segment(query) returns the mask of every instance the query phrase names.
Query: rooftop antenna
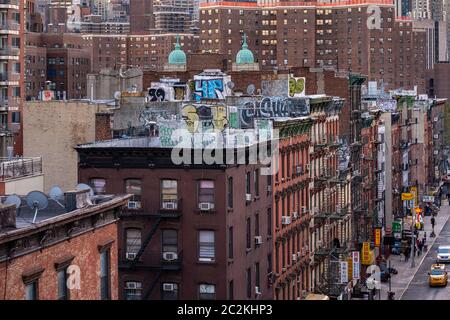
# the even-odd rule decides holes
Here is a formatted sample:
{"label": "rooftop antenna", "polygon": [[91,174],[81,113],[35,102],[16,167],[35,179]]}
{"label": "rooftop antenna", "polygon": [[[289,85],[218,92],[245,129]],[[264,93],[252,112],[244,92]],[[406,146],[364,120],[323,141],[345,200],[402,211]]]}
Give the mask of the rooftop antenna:
{"label": "rooftop antenna", "polygon": [[255,85],[254,84],[250,84],[247,88],[247,94],[249,95],[253,95],[256,89]]}
{"label": "rooftop antenna", "polygon": [[62,189],[58,186],[56,186],[58,185],[54,186],[50,189],[49,194],[50,198],[56,202],[56,203],[62,207],[66,207],[59,202],[62,201],[64,198],[64,193]]}
{"label": "rooftop antenna", "polygon": [[30,208],[35,210],[34,217],[32,223],[35,223],[37,216],[38,211],[44,209],[48,207],[48,201],[47,196],[43,193],[39,191],[32,191],[27,194],[26,199],[27,204]]}
{"label": "rooftop antenna", "polygon": [[16,195],[9,195],[6,199],[4,203],[5,204],[14,204],[16,207],[16,209],[19,209],[21,205],[21,198]]}

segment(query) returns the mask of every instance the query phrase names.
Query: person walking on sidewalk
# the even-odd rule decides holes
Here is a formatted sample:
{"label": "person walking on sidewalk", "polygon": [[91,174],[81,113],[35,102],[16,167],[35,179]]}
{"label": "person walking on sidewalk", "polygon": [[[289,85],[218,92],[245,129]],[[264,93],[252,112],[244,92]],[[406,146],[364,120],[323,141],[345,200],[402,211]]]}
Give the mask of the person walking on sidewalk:
{"label": "person walking on sidewalk", "polygon": [[418,246],[418,256],[420,256],[422,252],[423,246],[423,241],[419,241]]}

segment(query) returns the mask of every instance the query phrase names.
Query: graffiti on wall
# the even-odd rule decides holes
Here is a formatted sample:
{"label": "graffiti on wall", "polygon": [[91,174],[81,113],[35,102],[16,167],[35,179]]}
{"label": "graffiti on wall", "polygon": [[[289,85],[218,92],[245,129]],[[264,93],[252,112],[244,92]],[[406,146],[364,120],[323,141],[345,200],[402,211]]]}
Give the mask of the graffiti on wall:
{"label": "graffiti on wall", "polygon": [[378,109],[389,112],[395,112],[397,108],[397,101],[393,99],[383,99],[379,98],[381,99],[377,99],[376,106],[377,104],[377,109]]}
{"label": "graffiti on wall", "polygon": [[305,96],[305,80],[307,80],[303,77],[296,77],[290,76],[289,79],[289,97],[301,97]]}
{"label": "graffiti on wall", "polygon": [[194,90],[194,97],[195,101],[199,101],[203,99],[224,99],[225,95],[225,91],[224,82],[222,78],[217,79],[201,79],[195,80],[194,85],[195,85]]}
{"label": "graffiti on wall", "polygon": [[182,107],[181,114],[189,132],[193,133],[196,132],[218,131],[220,132],[224,130],[228,125],[227,108],[223,105],[214,105],[192,104],[187,104]]}
{"label": "graffiti on wall", "polygon": [[272,97],[265,97],[261,99],[245,102],[243,106],[240,107],[239,112],[239,120],[241,128],[252,128],[255,118],[269,118],[292,117],[297,117],[308,116],[310,112],[309,100],[304,98],[294,98]]}
{"label": "graffiti on wall", "polygon": [[183,101],[187,99],[187,88],[186,84],[178,82],[166,82],[168,83],[160,82],[153,82],[151,86],[148,91],[148,101],[152,102],[171,101]]}

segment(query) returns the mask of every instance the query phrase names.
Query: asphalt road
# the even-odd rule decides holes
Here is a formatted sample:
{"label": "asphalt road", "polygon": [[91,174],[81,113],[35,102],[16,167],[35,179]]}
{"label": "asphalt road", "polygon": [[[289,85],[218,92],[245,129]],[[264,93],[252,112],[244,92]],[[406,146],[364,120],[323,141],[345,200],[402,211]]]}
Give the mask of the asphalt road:
{"label": "asphalt road", "polygon": [[[401,300],[450,300],[450,284],[446,287],[429,287],[428,280],[428,273],[433,263],[436,263],[436,252],[439,245],[450,245],[450,219],[445,224],[436,241],[431,249],[423,261],[407,289],[403,295]],[[423,256],[418,258],[416,257],[416,263],[419,263]],[[447,264],[447,270],[450,270],[450,264]],[[430,243],[430,239],[428,235],[428,240]]]}

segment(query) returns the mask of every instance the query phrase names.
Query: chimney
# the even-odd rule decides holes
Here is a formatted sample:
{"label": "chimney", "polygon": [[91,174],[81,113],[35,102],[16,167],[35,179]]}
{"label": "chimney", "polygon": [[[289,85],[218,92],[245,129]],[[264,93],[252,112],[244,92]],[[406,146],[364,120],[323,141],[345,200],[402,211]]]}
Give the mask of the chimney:
{"label": "chimney", "polygon": [[10,228],[16,228],[16,206],[13,204],[0,204],[0,230]]}
{"label": "chimney", "polygon": [[69,191],[65,193],[65,209],[69,212],[88,206],[90,203],[89,194],[90,190],[89,189],[85,189],[83,190],[77,190]]}

